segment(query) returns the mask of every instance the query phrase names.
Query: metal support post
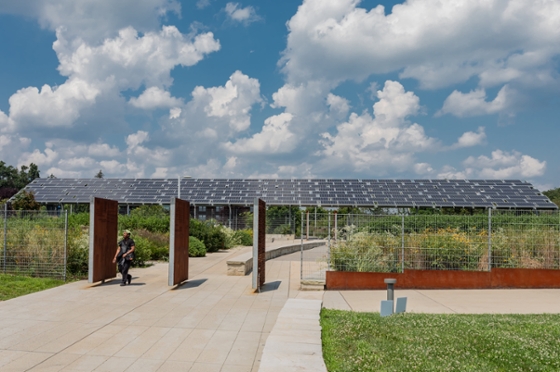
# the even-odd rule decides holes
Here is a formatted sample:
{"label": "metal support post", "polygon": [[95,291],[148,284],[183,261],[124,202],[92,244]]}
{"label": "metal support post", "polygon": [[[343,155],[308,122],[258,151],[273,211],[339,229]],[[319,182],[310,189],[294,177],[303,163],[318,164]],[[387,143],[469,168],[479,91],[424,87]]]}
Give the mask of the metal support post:
{"label": "metal support post", "polygon": [[403,212],[402,216],[402,220],[401,237],[401,247],[402,251],[401,264],[401,273],[404,273],[405,263],[405,237],[404,239],[405,233],[405,217]]}
{"label": "metal support post", "polygon": [[300,280],[304,279],[303,278],[303,230],[304,226],[303,222],[303,218],[300,218],[301,222],[300,239],[301,239],[300,262]]}
{"label": "metal support post", "polygon": [[65,214],[65,226],[64,245],[64,281],[66,281],[67,277],[67,254],[68,234],[68,212],[66,209]]}
{"label": "metal support post", "polygon": [[232,216],[231,205],[228,205],[228,210],[229,214],[228,225],[231,230],[231,224]]}
{"label": "metal support post", "polygon": [[306,211],[306,240],[309,240],[309,211]]}
{"label": "metal support post", "polygon": [[317,236],[317,209],[318,208],[314,207],[314,236]]}
{"label": "metal support post", "polygon": [[392,278],[386,278],[388,279],[384,279],[384,281],[387,285],[387,300],[389,301],[393,301],[394,299],[394,286],[397,280]]}
{"label": "metal support post", "polygon": [[335,209],[334,214],[334,239],[336,243],[337,240],[337,212]]}
{"label": "metal support post", "polygon": [[4,211],[4,240],[3,259],[3,272],[6,273],[6,269],[7,251],[7,203],[3,206],[5,206]]}
{"label": "metal support post", "polygon": [[492,209],[488,207],[488,271],[491,271],[492,247],[492,213]]}
{"label": "metal support post", "polygon": [[327,270],[331,269],[330,268],[330,259],[331,241],[331,219],[330,221],[331,215],[331,211],[329,211],[328,214],[328,232],[327,259]]}

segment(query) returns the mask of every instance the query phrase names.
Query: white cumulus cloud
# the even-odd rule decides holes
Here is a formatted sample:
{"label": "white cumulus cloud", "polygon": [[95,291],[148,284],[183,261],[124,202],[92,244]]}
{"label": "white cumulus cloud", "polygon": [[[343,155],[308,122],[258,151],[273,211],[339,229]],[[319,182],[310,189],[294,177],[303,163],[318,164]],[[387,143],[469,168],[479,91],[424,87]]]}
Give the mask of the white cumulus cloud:
{"label": "white cumulus cloud", "polygon": [[170,92],[169,92],[157,87],[150,87],[145,90],[140,96],[131,98],[128,102],[135,107],[145,109],[152,110],[156,108],[171,108],[182,105],[182,101],[179,99],[171,96]]}
{"label": "white cumulus cloud", "polygon": [[512,95],[514,94],[507,85],[501,88],[494,100],[488,102],[486,92],[483,88],[474,90],[468,93],[464,93],[454,90],[446,99],[441,109],[436,114],[437,117],[445,114],[451,114],[458,117],[464,117],[493,114],[498,113],[512,106]]}
{"label": "white cumulus cloud", "polygon": [[131,26],[143,32],[148,32],[158,28],[162,17],[170,12],[180,14],[181,9],[180,2],[175,0],[121,0],[117,1],[109,0],[20,0],[0,2],[0,13],[18,14],[37,19],[41,26],[54,31],[63,26],[69,33],[89,42],[99,42],[107,38],[114,37],[116,32],[125,27]]}
{"label": "white cumulus cloud", "polygon": [[457,0],[453,1],[427,0],[407,1],[388,10],[379,5],[371,9],[360,7],[360,0],[305,0],[287,24],[289,31],[287,46],[282,60],[284,70],[290,83],[298,83],[311,80],[327,79],[331,81],[360,80],[372,74],[400,72],[400,78],[413,78],[419,81],[424,88],[436,88],[466,81],[472,77],[478,77],[484,86],[495,84],[502,85],[523,76],[529,81],[536,81],[543,75],[553,78],[554,64],[553,57],[560,53],[560,30],[557,26],[559,21],[560,2],[545,0],[528,1],[524,0]]}
{"label": "white cumulus cloud", "polygon": [[420,110],[419,98],[412,92],[405,92],[404,88],[399,82],[387,81],[383,89],[377,92],[379,100],[373,107],[374,118],[367,113],[360,115],[355,113],[351,114],[348,122],[338,125],[336,134],[324,133],[323,150],[319,153],[325,156],[324,162],[333,165],[342,166],[359,171],[374,169],[386,169],[395,168],[402,171],[413,166],[414,153],[436,149],[440,146],[437,140],[426,135],[423,127],[415,123],[410,123],[406,117],[418,114]]}
{"label": "white cumulus cloud", "polygon": [[288,113],[284,113],[279,115],[273,116],[266,119],[261,132],[255,134],[250,138],[239,139],[234,143],[229,142],[223,145],[229,151],[242,154],[260,153],[265,154],[286,153],[292,151],[297,144],[297,140],[293,133],[289,130],[289,125],[294,116]]}
{"label": "white cumulus cloud", "polygon": [[242,23],[246,25],[253,22],[257,21],[261,19],[257,14],[255,10],[252,6],[243,7],[238,3],[229,2],[224,9],[229,19],[236,22]]}
{"label": "white cumulus cloud", "polygon": [[260,95],[260,85],[259,81],[244,74],[240,71],[236,71],[230,77],[224,86],[205,88],[201,86],[197,86],[192,92],[193,100],[190,104],[191,110],[201,106],[207,116],[213,118],[218,118],[227,120],[231,129],[238,132],[247,129],[250,125],[250,112],[253,105],[262,102]]}

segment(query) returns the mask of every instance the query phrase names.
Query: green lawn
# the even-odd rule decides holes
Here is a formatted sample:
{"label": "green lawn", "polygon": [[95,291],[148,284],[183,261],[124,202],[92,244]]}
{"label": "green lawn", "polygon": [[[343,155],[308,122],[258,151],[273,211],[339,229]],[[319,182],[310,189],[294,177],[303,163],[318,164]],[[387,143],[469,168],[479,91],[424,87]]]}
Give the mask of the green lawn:
{"label": "green lawn", "polygon": [[543,371],[560,371],[560,314],[521,315],[504,315],[414,314],[410,313],[381,318],[379,313],[361,313],[323,309],[321,315],[323,354],[329,372],[342,371]]}
{"label": "green lawn", "polygon": [[0,301],[4,301],[13,298],[31,293],[40,291],[61,285],[66,283],[62,280],[59,280],[47,278],[38,278],[0,274]]}

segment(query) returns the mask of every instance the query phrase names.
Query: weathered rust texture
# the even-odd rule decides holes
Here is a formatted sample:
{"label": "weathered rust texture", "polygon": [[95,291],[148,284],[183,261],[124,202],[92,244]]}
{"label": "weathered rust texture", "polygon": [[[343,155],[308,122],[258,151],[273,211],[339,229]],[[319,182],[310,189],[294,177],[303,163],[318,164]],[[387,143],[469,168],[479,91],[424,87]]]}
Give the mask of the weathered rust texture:
{"label": "weathered rust texture", "polygon": [[190,202],[179,199],[175,199],[175,206],[174,227],[174,240],[173,281],[172,285],[176,285],[188,280],[189,264],[189,234],[190,212]]}
{"label": "weathered rust texture", "polygon": [[492,288],[560,288],[560,270],[546,269],[501,269],[497,268],[492,270]]}
{"label": "weathered rust texture", "polygon": [[258,261],[259,287],[263,286],[265,282],[265,265],[266,259],[265,255],[266,237],[266,204],[263,200],[259,199],[258,204],[259,211],[258,214],[259,219],[258,222]]}
{"label": "weathered rust texture", "polygon": [[406,270],[402,273],[352,272],[327,271],[326,276],[326,288],[332,290],[385,289],[386,285],[383,280],[388,277],[398,279],[395,288],[404,289],[481,289],[504,288],[560,288],[560,270],[540,269],[493,269],[489,271],[462,271],[440,270]]}
{"label": "weathered rust texture", "polygon": [[116,277],[116,265],[112,262],[117,248],[118,238],[118,203],[117,201],[100,198],[93,198],[93,209],[89,212],[92,213],[93,226],[90,226],[90,245],[93,243],[92,247],[90,246],[90,263],[88,281],[93,283]]}

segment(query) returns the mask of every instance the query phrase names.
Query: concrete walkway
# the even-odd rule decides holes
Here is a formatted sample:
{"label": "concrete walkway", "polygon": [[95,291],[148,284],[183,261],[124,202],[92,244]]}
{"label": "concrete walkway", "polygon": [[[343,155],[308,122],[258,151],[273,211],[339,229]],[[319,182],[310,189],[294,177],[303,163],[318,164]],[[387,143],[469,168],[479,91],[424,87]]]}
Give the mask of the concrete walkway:
{"label": "concrete walkway", "polygon": [[204,258],[190,258],[190,281],[172,290],[167,285],[167,264],[160,264],[144,269],[132,269],[133,280],[130,286],[120,287],[118,279],[95,287],[81,281],[0,303],[0,371],[247,371],[258,371],[265,342],[276,323],[280,312],[289,298],[304,298],[308,294],[299,292],[299,262],[267,261],[267,282],[261,294],[254,294],[251,288],[251,276],[238,277],[226,276],[226,258],[241,253],[243,248],[227,252],[214,253]]}
{"label": "concrete walkway", "polygon": [[[227,258],[252,249],[245,248],[209,254],[206,258],[190,258],[190,281],[171,290],[167,285],[167,264],[157,264],[147,269],[132,269],[133,281],[131,286],[119,287],[120,280],[92,286],[83,280],[0,303],[0,371],[260,371],[326,371],[322,357],[319,318],[320,306],[348,310],[378,312],[381,299],[386,299],[386,291],[326,291],[310,292],[300,291],[300,262],[278,259],[267,261],[267,283],[261,293],[255,294],[251,288],[251,276],[227,276]],[[560,290],[397,290],[396,297],[408,297],[408,311],[432,313],[554,313],[560,311]]]}
{"label": "concrete walkway", "polygon": [[[560,289],[507,289],[501,290],[497,289],[483,290],[401,290],[395,289],[395,297],[407,297],[407,312],[426,313],[450,313],[477,314],[484,313],[507,314],[560,313]],[[366,312],[380,312],[380,300],[387,300],[387,292],[383,290],[362,291],[326,291],[322,302],[325,308]]]}

